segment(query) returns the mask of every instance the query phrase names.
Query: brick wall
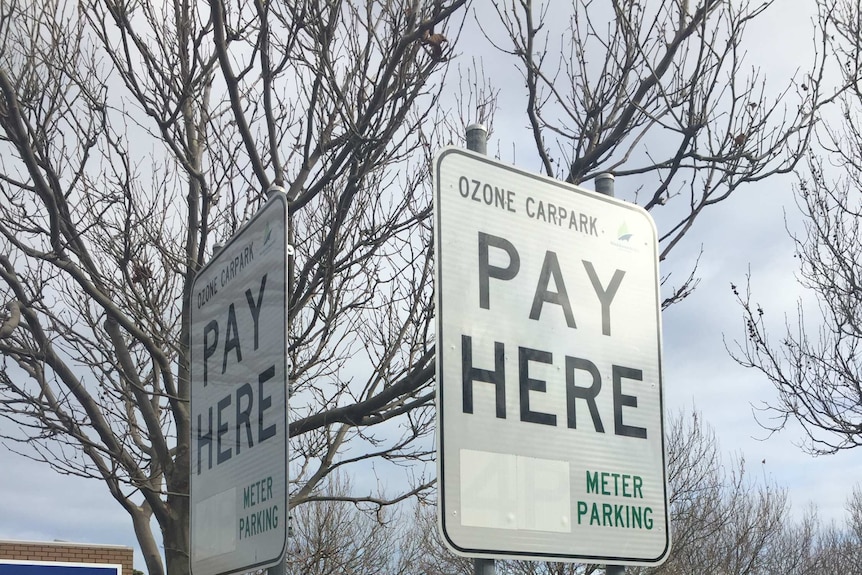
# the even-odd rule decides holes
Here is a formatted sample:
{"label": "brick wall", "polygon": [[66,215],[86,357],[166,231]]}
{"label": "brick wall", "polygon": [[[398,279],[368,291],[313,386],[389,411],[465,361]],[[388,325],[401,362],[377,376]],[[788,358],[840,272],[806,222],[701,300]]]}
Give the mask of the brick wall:
{"label": "brick wall", "polygon": [[133,563],[133,549],[129,547],[106,545],[96,545],[59,542],[42,542],[4,541],[0,540],[0,559],[5,559],[27,561],[49,561],[76,563],[117,564],[122,565],[122,575],[132,575]]}

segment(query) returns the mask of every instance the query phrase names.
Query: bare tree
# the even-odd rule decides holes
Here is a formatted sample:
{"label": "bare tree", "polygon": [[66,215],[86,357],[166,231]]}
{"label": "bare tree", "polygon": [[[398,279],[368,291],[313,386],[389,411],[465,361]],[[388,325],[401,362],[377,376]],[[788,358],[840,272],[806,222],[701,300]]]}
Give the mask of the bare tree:
{"label": "bare tree", "polygon": [[702,572],[736,574],[778,573],[800,575],[816,575],[858,570],[858,535],[854,534],[856,524],[855,507],[858,503],[858,488],[847,502],[848,522],[825,524],[819,519],[816,508],[811,507],[801,514],[793,513],[787,492],[784,488],[763,478],[754,477],[743,460],[733,460],[728,464],[709,425],[694,410],[689,414],[678,414],[671,419],[668,442],[672,521],[674,545],[667,562],[659,567],[630,570],[634,573],[671,575]]}
{"label": "bare tree", "polygon": [[[848,499],[847,508],[850,515],[850,525],[853,536],[857,543],[862,543],[862,484],[857,483]],[[857,545],[857,549],[862,550],[862,545]]]}
{"label": "bare tree", "polygon": [[292,527],[286,561],[286,572],[298,575],[346,575],[378,573],[408,573],[417,556],[411,550],[411,542],[406,540],[405,531],[402,527],[404,520],[398,507],[364,511],[348,499],[353,495],[348,479],[337,473],[328,477],[321,490],[327,497],[297,507],[292,516]]}
{"label": "bare tree", "polygon": [[[608,171],[633,193],[629,196],[648,210],[659,209],[662,261],[676,247],[705,208],[728,198],[738,188],[780,173],[790,173],[807,147],[820,107],[843,89],[829,91],[822,75],[827,51],[825,30],[830,15],[823,13],[812,49],[814,62],[788,85],[771,83],[756,69],[748,73],[743,38],[747,25],[773,8],[774,2],[725,2],[718,0],[656,2],[617,0],[607,3],[572,2],[562,13],[557,5],[520,0],[509,5],[495,4],[504,33],[485,32],[500,51],[517,62],[526,87],[525,106],[541,172],[578,184]],[[668,291],[663,307],[685,298],[698,283],[694,271]]]}
{"label": "bare tree", "polygon": [[[429,168],[434,149],[457,140],[464,124],[477,119],[492,124],[497,89],[465,64],[457,87],[445,72],[476,47],[458,37],[462,26],[485,25],[467,17],[466,0],[311,1],[267,2],[104,0],[4,1],[0,5],[0,293],[9,310],[0,328],[0,412],[8,420],[0,432],[19,452],[64,473],[99,479],[131,517],[150,575],[166,572],[151,520],[158,524],[168,573],[187,573],[189,552],[189,306],[193,276],[213,251],[261,205],[263,191],[275,183],[292,196],[291,232],[296,254],[291,273],[291,498],[294,506],[319,500],[325,479],[336,470],[409,467],[413,479],[389,497],[370,496],[365,488],[340,499],[381,508],[432,487],[422,464],[430,461],[434,371]],[[678,217],[662,231],[662,257],[668,256],[707,206],[726,199],[738,187],[793,168],[821,106],[832,97],[822,88],[820,58],[804,79],[769,96],[760,73],[747,74],[740,47],[745,24],[764,13],[764,7],[712,0],[686,3],[615,0],[607,11],[597,3],[574,2],[553,20],[550,6],[518,2],[494,7],[503,31],[501,40],[489,28],[487,37],[523,75],[528,128],[543,172],[580,183],[605,170],[643,182],[636,197],[647,209],[679,206]],[[693,275],[674,288],[665,305],[681,300],[697,282]],[[551,23],[565,20],[564,34],[550,35]]]}
{"label": "bare tree", "polygon": [[[260,203],[263,191],[273,183],[285,186],[293,198],[292,226],[298,264],[292,272],[290,360],[296,407],[291,415],[293,503],[307,501],[330,471],[367,458],[397,463],[429,457],[430,408],[432,371],[429,203],[425,195],[430,150],[439,146],[437,102],[449,52],[442,40],[458,36],[445,22],[465,4],[318,2],[265,3],[105,1],[3,2],[0,18],[0,124],[3,129],[0,273],[4,300],[14,302],[0,342],[3,414],[16,425],[4,428],[7,438],[27,443],[20,451],[65,473],[101,479],[132,518],[150,575],[164,573],[159,546],[149,527],[153,517],[160,525],[168,572],[187,573],[189,460],[188,309],[192,279],[216,241],[225,240]],[[428,487],[430,480],[420,478],[398,496]],[[364,368],[345,371],[351,358]],[[346,454],[347,441],[361,446]]]}
{"label": "bare tree", "polygon": [[436,506],[420,503],[415,504],[410,521],[407,540],[412,542],[413,546],[418,550],[416,554],[417,560],[405,573],[409,575],[474,575],[474,560],[453,554],[445,547],[437,525]]}
{"label": "bare tree", "polygon": [[743,460],[733,458],[728,464],[711,427],[694,408],[690,413],[680,412],[671,417],[668,433],[668,474],[673,545],[667,561],[659,567],[634,569],[632,573],[675,574],[700,572],[746,574],[760,573],[772,546],[785,537],[784,527],[789,525],[786,515],[789,510],[786,492],[777,486],[759,481],[750,475]]}
{"label": "bare tree", "polygon": [[818,148],[809,155],[807,171],[799,174],[796,197],[804,219],[804,232],[792,235],[800,268],[799,283],[818,300],[818,308],[813,314],[800,303],[796,320],[786,320],[785,334],[773,341],[768,334],[766,307],[754,300],[748,286],[732,288],[742,307],[747,331],[745,340],[732,351],[739,364],[761,371],[775,387],[778,399],[763,406],[760,423],[772,432],[781,429],[791,420],[798,421],[807,435],[804,447],[813,454],[828,454],[862,445],[862,265],[861,230],[862,202],[858,193],[862,186],[862,134],[859,122],[859,105],[862,98],[858,80],[862,75],[858,38],[860,33],[860,7],[854,2],[837,2],[833,12],[835,52],[845,83],[852,88],[843,95],[837,108],[842,118],[839,125],[825,123],[819,131]]}
{"label": "bare tree", "polygon": [[771,432],[783,429],[789,421],[798,421],[806,436],[803,448],[814,454],[828,454],[862,445],[862,365],[860,359],[862,303],[859,280],[860,242],[858,188],[859,169],[847,164],[844,181],[832,182],[825,179],[819,159],[812,158],[809,165],[811,178],[802,175],[797,188],[799,201],[805,216],[805,234],[794,237],[797,257],[801,265],[799,276],[802,286],[812,292],[819,301],[818,309],[811,315],[799,301],[796,320],[785,320],[785,332],[778,341],[773,341],[768,331],[769,306],[755,300],[749,285],[731,287],[743,310],[747,337],[730,352],[743,367],[758,369],[774,386],[777,393],[775,401],[766,401],[759,409],[758,422]]}
{"label": "bare tree", "polygon": [[684,570],[695,567],[702,559],[698,554],[705,552],[709,545],[726,527],[731,519],[731,513],[727,513],[727,492],[742,492],[742,476],[739,472],[725,473],[721,452],[714,432],[698,411],[692,409],[690,413],[679,413],[670,419],[667,428],[667,466],[672,534],[672,547],[668,562],[662,568],[674,572],[672,565],[677,564]]}

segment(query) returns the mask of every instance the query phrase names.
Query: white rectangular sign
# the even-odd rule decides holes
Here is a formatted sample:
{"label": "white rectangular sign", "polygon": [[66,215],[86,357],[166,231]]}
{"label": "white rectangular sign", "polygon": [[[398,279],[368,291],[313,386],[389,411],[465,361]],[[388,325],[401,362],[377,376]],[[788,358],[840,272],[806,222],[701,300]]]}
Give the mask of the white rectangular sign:
{"label": "white rectangular sign", "polygon": [[467,556],[653,565],[664,561],[670,548],[662,411],[659,284],[656,229],[651,217],[640,207],[510,167],[461,149],[446,148],[437,155],[434,166],[437,327],[439,521],[444,540],[456,552]]}
{"label": "white rectangular sign", "polygon": [[277,192],[194,278],[191,309],[191,563],[193,575],[223,575],[264,568],[281,562],[285,547],[288,517],[287,474],[287,256],[287,199]]}

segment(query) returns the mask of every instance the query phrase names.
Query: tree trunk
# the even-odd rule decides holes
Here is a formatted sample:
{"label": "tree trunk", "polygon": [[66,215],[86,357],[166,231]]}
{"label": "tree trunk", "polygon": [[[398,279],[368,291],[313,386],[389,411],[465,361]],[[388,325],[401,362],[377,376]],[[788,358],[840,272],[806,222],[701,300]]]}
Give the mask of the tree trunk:
{"label": "tree trunk", "polygon": [[163,528],[163,539],[165,543],[165,557],[168,575],[190,575],[189,504],[189,499],[187,495],[179,495],[169,494],[168,499],[168,506],[170,510],[171,518],[168,525]]}
{"label": "tree trunk", "polygon": [[149,575],[164,575],[164,566],[157,542],[153,535],[151,524],[152,514],[148,507],[144,506],[129,510],[133,523],[135,534],[143,555],[147,571]]}

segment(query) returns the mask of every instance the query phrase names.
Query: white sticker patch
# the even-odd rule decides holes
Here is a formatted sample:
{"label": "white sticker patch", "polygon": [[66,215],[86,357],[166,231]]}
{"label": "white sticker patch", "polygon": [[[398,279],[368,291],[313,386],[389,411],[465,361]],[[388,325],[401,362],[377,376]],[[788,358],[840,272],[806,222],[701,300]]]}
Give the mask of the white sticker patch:
{"label": "white sticker patch", "polygon": [[236,488],[231,488],[201,501],[195,505],[196,525],[199,531],[196,535],[196,541],[194,559],[196,561],[235,551],[236,547]]}
{"label": "white sticker patch", "polygon": [[461,525],[499,529],[545,531],[570,533],[572,529],[571,522],[570,475],[568,462],[464,449],[460,451]]}

